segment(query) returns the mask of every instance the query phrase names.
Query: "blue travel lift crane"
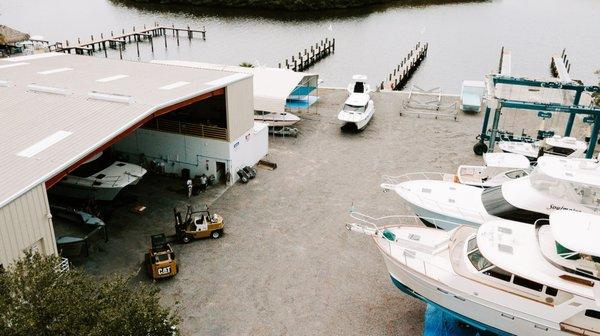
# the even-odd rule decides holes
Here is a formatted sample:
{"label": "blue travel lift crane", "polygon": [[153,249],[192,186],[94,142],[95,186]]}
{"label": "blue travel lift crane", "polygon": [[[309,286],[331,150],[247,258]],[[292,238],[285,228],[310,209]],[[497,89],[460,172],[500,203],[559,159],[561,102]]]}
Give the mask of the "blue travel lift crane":
{"label": "blue travel lift crane", "polygon": [[[491,75],[494,89],[497,84],[505,84],[558,89],[575,91],[575,96],[572,106],[554,103],[549,104],[519,101],[499,98],[494,98],[497,102],[494,112],[492,127],[489,131],[487,129],[492,108],[489,104],[486,107],[481,133],[478,137],[479,141],[474,145],[473,150],[477,155],[481,155],[486,152],[493,151],[495,142],[500,138],[498,127],[502,108],[508,108],[543,111],[548,112],[559,112],[570,113],[565,130],[564,136],[570,136],[575,118],[577,114],[589,115],[586,121],[593,124],[593,126],[588,147],[586,154],[586,158],[591,158],[595,148],[600,130],[600,108],[579,106],[580,99],[583,92],[598,93],[600,90],[600,86],[587,86],[574,83],[563,83],[552,81],[545,81],[516,77],[497,75]],[[526,140],[522,138],[516,138],[512,140]],[[485,141],[489,141],[489,148],[486,144]]]}

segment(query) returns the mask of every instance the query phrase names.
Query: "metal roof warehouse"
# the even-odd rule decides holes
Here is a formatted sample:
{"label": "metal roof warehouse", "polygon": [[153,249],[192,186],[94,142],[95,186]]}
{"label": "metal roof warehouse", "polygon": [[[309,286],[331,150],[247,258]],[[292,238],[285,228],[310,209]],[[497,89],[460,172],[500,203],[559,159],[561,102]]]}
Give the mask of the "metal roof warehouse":
{"label": "metal roof warehouse", "polygon": [[[227,87],[239,82],[245,82],[244,86],[231,91],[240,95],[250,87],[248,115],[243,117],[252,123],[252,76],[247,74],[146,63],[115,60],[58,53],[48,53],[0,60],[0,246],[0,264],[10,262],[23,250],[45,234],[36,222],[42,214],[52,228],[45,190],[83,162],[126,136],[151,119],[179,108],[216,95],[224,95]],[[56,253],[54,243],[46,241],[40,247],[48,253]],[[227,135],[238,137],[241,133]],[[16,228],[10,223],[19,223]],[[27,201],[22,204],[14,204],[21,201]],[[29,232],[17,234],[22,230]],[[246,104],[247,100],[237,104]]]}

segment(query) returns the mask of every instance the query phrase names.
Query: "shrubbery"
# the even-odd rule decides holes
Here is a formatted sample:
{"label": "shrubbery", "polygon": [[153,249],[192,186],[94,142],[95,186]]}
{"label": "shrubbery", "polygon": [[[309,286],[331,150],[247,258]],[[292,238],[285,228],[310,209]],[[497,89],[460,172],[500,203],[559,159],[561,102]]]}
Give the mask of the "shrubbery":
{"label": "shrubbery", "polygon": [[159,304],[158,289],[154,286],[129,284],[127,278],[117,277],[107,280],[98,280],[77,269],[59,271],[57,267],[59,259],[55,257],[44,257],[37,254],[29,254],[4,271],[0,271],[0,335],[24,336],[29,335],[132,335],[167,335],[171,336],[180,334],[176,328],[179,322],[178,316]]}
{"label": "shrubbery", "polygon": [[137,2],[156,4],[165,4],[172,3],[197,5],[195,6],[218,7],[268,9],[271,10],[289,10],[293,11],[308,10],[338,9],[364,6],[381,3],[390,2],[383,0],[134,0]]}

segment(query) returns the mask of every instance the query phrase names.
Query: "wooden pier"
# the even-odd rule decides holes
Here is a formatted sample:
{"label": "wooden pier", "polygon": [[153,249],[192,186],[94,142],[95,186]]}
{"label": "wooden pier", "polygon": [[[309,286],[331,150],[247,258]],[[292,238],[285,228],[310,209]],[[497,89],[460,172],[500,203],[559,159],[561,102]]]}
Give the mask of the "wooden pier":
{"label": "wooden pier", "polygon": [[570,69],[571,65],[570,61],[567,56],[565,48],[563,49],[561,54],[553,55],[551,58],[550,67],[550,71],[553,77],[558,78],[561,82],[570,83],[572,80],[570,76]]}
{"label": "wooden pier", "polygon": [[[284,64],[286,69],[290,69],[294,71],[300,72],[304,71],[326,57],[335,52],[335,38],[331,39],[325,38],[325,40],[322,40],[314,45],[310,46],[310,48],[304,49],[304,53],[298,52],[298,56],[292,56],[290,60],[286,59]],[[282,68],[282,63],[279,63],[279,68]]]}
{"label": "wooden pier", "polygon": [[502,45],[500,56],[498,70],[498,74],[504,75],[506,76],[510,76],[512,71],[512,56],[511,51],[506,49]]}
{"label": "wooden pier", "polygon": [[428,42],[418,42],[413,50],[410,51],[396,67],[389,75],[386,81],[381,82],[380,87],[381,90],[401,90],[406,84],[416,70],[427,55],[428,47]]}
{"label": "wooden pier", "polygon": [[123,28],[120,34],[113,31],[110,32],[110,36],[105,37],[101,32],[99,39],[95,39],[93,35],[90,36],[90,41],[82,43],[80,38],[77,39],[77,44],[71,46],[68,40],[64,43],[58,42],[48,47],[49,51],[92,55],[95,52],[104,52],[105,57],[108,57],[107,49],[113,49],[118,50],[120,59],[123,59],[123,54],[126,44],[132,43],[136,43],[137,56],[140,57],[140,52],[139,43],[148,40],[150,44],[152,52],[154,52],[154,39],[163,36],[165,50],[168,46],[167,39],[169,33],[176,38],[176,42],[179,47],[180,41],[180,34],[185,34],[190,41],[193,38],[195,33],[200,34],[203,40],[206,40],[206,29],[192,29],[188,26],[187,28],[178,28],[174,26],[164,26],[156,23],[151,27],[147,29],[145,25],[142,30],[136,31],[136,26],[133,27],[131,32],[127,32]]}

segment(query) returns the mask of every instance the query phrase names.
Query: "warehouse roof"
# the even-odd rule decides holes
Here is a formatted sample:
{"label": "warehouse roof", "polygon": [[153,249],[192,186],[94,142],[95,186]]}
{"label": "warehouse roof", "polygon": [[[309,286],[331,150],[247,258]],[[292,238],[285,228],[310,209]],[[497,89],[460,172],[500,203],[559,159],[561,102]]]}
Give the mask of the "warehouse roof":
{"label": "warehouse roof", "polygon": [[259,67],[246,67],[226,65],[188,61],[166,60],[156,60],[151,63],[175,65],[194,68],[215,70],[251,74],[253,75],[254,110],[265,111],[275,113],[283,113],[285,110],[286,101],[293,92],[296,87],[307,77],[314,77],[318,75],[313,74],[296,72],[286,69]]}
{"label": "warehouse roof", "polygon": [[37,185],[54,177],[110,141],[138,124],[155,112],[173,105],[220,89],[232,83],[251,77],[250,75],[211,70],[195,69],[148,63],[124,61],[57,53],[47,53],[0,60],[0,207]]}

